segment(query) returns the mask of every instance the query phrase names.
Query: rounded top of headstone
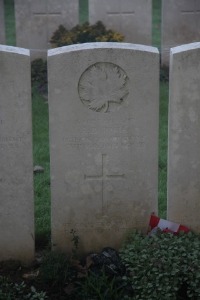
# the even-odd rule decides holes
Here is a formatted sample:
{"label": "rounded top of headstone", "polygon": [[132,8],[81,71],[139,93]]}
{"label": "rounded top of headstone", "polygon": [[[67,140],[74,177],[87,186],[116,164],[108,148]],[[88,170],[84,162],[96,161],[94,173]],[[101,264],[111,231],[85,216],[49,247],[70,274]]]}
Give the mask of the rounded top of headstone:
{"label": "rounded top of headstone", "polygon": [[4,45],[0,45],[0,51],[3,52],[7,52],[17,54],[30,56],[30,50],[23,48],[16,47]]}
{"label": "rounded top of headstone", "polygon": [[200,47],[200,42],[193,42],[195,43],[191,43],[178,46],[171,48],[170,52],[173,54],[180,53],[178,52],[183,52],[191,50],[199,49]]}
{"label": "rounded top of headstone", "polygon": [[100,49],[116,49],[131,50],[147,52],[156,53],[158,54],[159,52],[157,48],[155,47],[137,44],[128,43],[108,42],[93,42],[95,43],[90,43],[76,44],[68,46],[65,46],[48,50],[48,56],[52,56],[69,52],[85,50]]}

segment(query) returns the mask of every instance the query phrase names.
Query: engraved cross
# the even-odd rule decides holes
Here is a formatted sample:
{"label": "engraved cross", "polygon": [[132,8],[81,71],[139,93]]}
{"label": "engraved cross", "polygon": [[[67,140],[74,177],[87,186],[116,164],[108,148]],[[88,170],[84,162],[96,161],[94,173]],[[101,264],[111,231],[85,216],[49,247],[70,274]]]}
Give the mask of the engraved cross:
{"label": "engraved cross", "polygon": [[125,176],[125,174],[107,174],[106,169],[105,171],[106,158],[106,154],[102,154],[101,172],[99,175],[84,175],[84,178],[87,180],[99,180],[101,183],[101,189],[102,207],[102,214],[104,214],[104,211],[106,207],[105,204],[105,194],[104,196],[105,188],[105,181],[108,179],[113,179],[124,178]]}

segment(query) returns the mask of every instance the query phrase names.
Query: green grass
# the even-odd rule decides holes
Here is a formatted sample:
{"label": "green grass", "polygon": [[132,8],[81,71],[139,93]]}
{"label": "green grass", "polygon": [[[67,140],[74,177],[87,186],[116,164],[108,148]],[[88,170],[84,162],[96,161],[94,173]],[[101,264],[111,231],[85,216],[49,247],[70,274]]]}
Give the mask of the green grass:
{"label": "green grass", "polygon": [[161,28],[161,0],[153,0],[153,9],[152,26],[152,41],[153,45],[159,48],[160,50],[160,46]]}
{"label": "green grass", "polygon": [[167,202],[166,204],[167,186],[167,151],[168,129],[168,94],[169,92],[168,83],[164,83],[163,81],[160,85],[160,116],[159,137],[159,190],[159,213],[160,217],[165,218],[166,216],[166,208]]}
{"label": "green grass", "polygon": [[[38,174],[34,176],[35,202],[36,230],[36,241],[38,245],[46,243],[50,238],[50,195],[49,154],[48,123],[48,105],[40,95],[33,89],[33,96],[32,100],[33,110],[33,141],[34,165],[42,165],[45,169],[44,174]],[[166,193],[167,171],[167,127],[168,93],[168,83],[161,83],[160,90],[160,118],[159,157],[159,215],[162,217],[166,217]],[[7,43],[10,45],[15,45],[15,28],[13,6],[14,8],[13,0],[6,0],[5,3],[6,27]],[[160,18],[161,0],[153,0],[153,45],[160,47]],[[81,24],[88,19],[88,7],[87,0],[80,0],[80,9],[81,11],[80,18]]]}
{"label": "green grass", "polygon": [[6,0],[4,1],[5,5],[5,18],[6,36],[6,41],[7,45],[15,46],[16,44],[15,28],[15,24],[14,7],[14,0]]}
{"label": "green grass", "polygon": [[79,0],[79,19],[81,24],[82,24],[87,21],[88,21],[88,0]]}
{"label": "green grass", "polygon": [[32,103],[33,117],[32,115],[33,123],[33,147],[34,165],[41,165],[44,169],[44,173],[35,174],[34,177],[35,204],[36,228],[36,245],[42,245],[48,241],[50,234],[50,179],[49,146],[48,123],[48,105],[44,98],[37,92],[33,89],[33,99]]}

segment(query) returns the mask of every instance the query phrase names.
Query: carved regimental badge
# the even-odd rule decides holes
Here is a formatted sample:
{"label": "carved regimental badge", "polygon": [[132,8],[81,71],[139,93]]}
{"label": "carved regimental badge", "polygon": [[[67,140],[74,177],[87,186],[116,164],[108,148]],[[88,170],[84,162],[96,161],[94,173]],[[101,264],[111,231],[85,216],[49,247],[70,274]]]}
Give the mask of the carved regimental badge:
{"label": "carved regimental badge", "polygon": [[92,65],[84,71],[80,78],[78,86],[78,90],[81,101],[85,105],[90,109],[96,112],[112,112],[118,110],[127,97],[129,93],[129,89],[128,87],[129,81],[128,77],[123,69],[116,65],[112,63],[104,62],[100,62]]}

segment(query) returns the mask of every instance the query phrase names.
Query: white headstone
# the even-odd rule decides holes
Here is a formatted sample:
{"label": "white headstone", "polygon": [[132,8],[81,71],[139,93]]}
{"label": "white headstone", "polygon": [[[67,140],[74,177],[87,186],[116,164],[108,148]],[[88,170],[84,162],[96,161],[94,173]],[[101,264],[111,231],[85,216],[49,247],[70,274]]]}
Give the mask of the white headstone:
{"label": "white headstone", "polygon": [[31,54],[35,57],[46,57],[47,53],[47,49],[51,48],[50,40],[54,32],[58,29],[59,25],[64,25],[68,30],[79,23],[79,11],[78,0],[41,0],[15,0],[15,8],[16,30],[16,36],[17,46],[32,49]]}
{"label": "white headstone", "polygon": [[5,44],[5,27],[4,12],[4,0],[0,0],[0,44]]}
{"label": "white headstone", "polygon": [[171,51],[170,72],[170,94],[169,117],[169,142],[168,165],[168,218],[173,221],[184,224],[197,231],[200,232],[200,221],[199,217],[200,211],[200,186],[199,182],[200,176],[200,117],[199,119],[200,111],[200,43],[194,43],[173,48]]}
{"label": "white headstone", "polygon": [[89,21],[91,24],[95,23],[100,20],[105,24],[108,29],[111,29],[121,33],[125,36],[125,41],[128,42],[149,45],[151,45],[152,41],[152,0],[99,0],[89,0]]}
{"label": "white headstone", "polygon": [[0,141],[0,198],[1,202],[0,209],[0,261],[11,259],[19,260],[25,263],[31,262],[34,256],[34,212],[33,189],[32,141],[31,103],[30,68],[30,56],[28,50],[6,46],[0,46]]}
{"label": "white headstone", "polygon": [[158,140],[158,96],[159,86],[158,82],[159,56],[157,49],[152,47],[121,43],[92,43],[59,48],[48,51],[50,132],[52,211],[52,242],[54,248],[67,251],[72,247],[70,231],[75,230],[80,238],[80,251],[84,252],[100,250],[104,246],[119,247],[127,232],[134,228],[146,231],[150,215],[153,211],[157,211]]}
{"label": "white headstone", "polygon": [[162,60],[162,65],[169,66],[169,56],[170,48],[173,47],[188,43],[197,42],[200,40],[200,0],[162,0],[162,39],[161,43],[162,47],[162,54],[161,52]]}

